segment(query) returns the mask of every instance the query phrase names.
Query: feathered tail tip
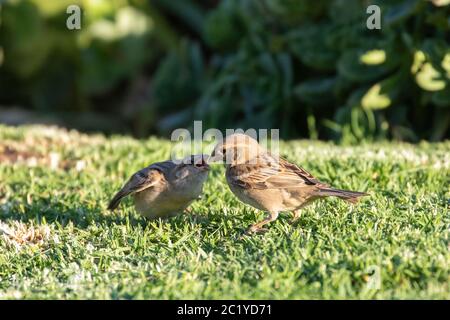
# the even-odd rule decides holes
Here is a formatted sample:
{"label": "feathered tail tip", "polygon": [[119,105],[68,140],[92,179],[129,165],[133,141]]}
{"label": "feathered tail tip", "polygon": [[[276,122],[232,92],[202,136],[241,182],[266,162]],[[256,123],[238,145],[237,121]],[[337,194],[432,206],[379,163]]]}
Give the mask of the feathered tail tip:
{"label": "feathered tail tip", "polygon": [[334,196],[339,198],[343,200],[354,204],[358,202],[359,201],[361,197],[370,195],[368,193],[352,191],[342,190],[338,189],[324,188],[325,189],[320,189],[318,193],[320,197],[321,196]]}
{"label": "feathered tail tip", "polygon": [[119,205],[123,197],[120,193],[119,193],[114,196],[114,197],[110,202],[107,209],[111,211],[114,211]]}

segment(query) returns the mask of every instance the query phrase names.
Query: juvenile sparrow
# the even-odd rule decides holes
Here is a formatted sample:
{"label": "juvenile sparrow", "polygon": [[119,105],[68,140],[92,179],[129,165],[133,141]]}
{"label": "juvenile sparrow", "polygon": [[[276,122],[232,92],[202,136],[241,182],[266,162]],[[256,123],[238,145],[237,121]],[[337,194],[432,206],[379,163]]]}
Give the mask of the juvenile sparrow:
{"label": "juvenile sparrow", "polygon": [[148,218],[170,217],[178,214],[188,207],[192,201],[198,199],[202,191],[203,185],[208,175],[209,167],[206,161],[208,155],[195,155],[176,162],[171,160],[155,163],[133,174],[129,180],[117,194],[113,198],[109,204],[108,209],[113,210],[117,208],[123,198],[129,195],[133,195],[135,208],[139,213]]}
{"label": "juvenile sparrow", "polygon": [[272,221],[276,220],[280,211],[294,211],[293,223],[300,218],[300,209],[316,199],[333,196],[355,204],[360,196],[368,195],[365,193],[335,189],[326,184],[319,181],[302,168],[283,159],[274,156],[261,146],[252,137],[242,134],[234,134],[229,136],[221,143],[216,146],[211,155],[210,162],[221,160],[225,161],[227,182],[231,190],[241,201],[254,207],[268,212],[267,218],[262,221],[251,226],[247,232],[256,232],[264,230],[263,226]]}

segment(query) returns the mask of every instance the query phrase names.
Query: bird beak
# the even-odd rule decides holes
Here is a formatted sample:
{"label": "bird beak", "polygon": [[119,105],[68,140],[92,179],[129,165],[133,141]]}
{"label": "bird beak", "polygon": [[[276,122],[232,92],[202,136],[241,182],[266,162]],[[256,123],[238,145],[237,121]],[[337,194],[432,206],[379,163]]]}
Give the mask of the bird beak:
{"label": "bird beak", "polygon": [[209,157],[206,159],[202,159],[202,169],[206,171],[209,171],[210,169],[210,167],[208,163],[209,159]]}
{"label": "bird beak", "polygon": [[198,167],[202,169],[205,171],[206,171],[210,170],[209,161],[209,160],[210,157],[206,155],[203,156],[202,156],[200,165],[202,166]]}
{"label": "bird beak", "polygon": [[219,162],[223,160],[223,155],[221,154],[216,154],[215,150],[212,151],[214,152],[212,152],[210,157],[207,160],[208,163],[212,163]]}

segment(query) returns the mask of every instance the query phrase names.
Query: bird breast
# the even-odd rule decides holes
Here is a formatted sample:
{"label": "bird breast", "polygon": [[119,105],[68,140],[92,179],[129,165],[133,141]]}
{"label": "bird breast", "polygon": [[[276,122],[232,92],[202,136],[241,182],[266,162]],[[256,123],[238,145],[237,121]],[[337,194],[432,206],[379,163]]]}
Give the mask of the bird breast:
{"label": "bird breast", "polygon": [[153,188],[149,188],[134,195],[134,201],[136,210],[141,214],[149,218],[154,218],[172,216],[182,212],[190,203],[194,198],[191,192],[174,192],[174,190],[166,189],[161,191]]}

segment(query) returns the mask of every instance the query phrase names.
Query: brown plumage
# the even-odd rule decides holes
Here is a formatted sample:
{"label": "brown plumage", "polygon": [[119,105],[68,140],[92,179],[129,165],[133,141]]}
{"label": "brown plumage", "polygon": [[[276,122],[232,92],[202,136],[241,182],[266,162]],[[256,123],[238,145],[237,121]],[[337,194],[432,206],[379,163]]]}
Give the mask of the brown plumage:
{"label": "brown plumage", "polygon": [[197,199],[200,195],[210,167],[206,164],[207,155],[196,155],[185,158],[181,161],[174,161],[170,160],[153,164],[136,172],[113,198],[108,205],[108,210],[115,210],[119,205],[123,198],[132,195],[134,199],[135,208],[139,213],[148,218],[168,217],[181,213],[193,201]]}
{"label": "brown plumage", "polygon": [[257,141],[246,135],[240,134],[235,134],[227,137],[223,143],[217,145],[211,156],[211,161],[225,160],[227,182],[232,192],[243,202],[261,210],[269,212],[269,216],[264,220],[250,227],[249,232],[255,232],[261,230],[264,225],[276,219],[280,211],[294,211],[294,221],[299,218],[301,208],[317,199],[330,196],[334,196],[352,203],[356,203],[360,197],[367,193],[335,189],[318,180],[304,169],[282,158],[277,158],[259,145]]}

